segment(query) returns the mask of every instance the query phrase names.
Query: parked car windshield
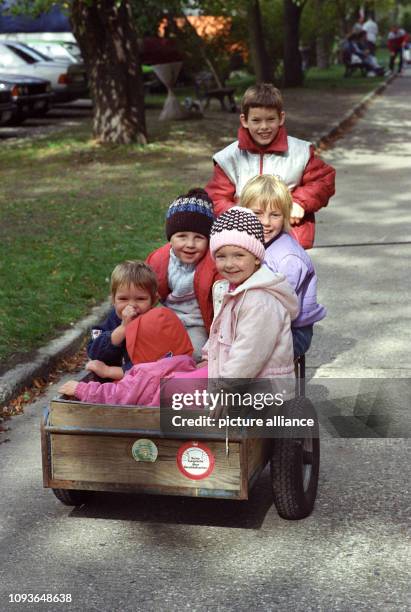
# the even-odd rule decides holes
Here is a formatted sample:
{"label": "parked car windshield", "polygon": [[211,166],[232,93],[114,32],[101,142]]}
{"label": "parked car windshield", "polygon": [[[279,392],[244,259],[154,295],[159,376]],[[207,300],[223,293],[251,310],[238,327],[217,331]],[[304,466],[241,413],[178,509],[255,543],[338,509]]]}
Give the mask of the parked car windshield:
{"label": "parked car windshield", "polygon": [[7,47],[0,43],[0,67],[9,68],[9,67],[24,66],[27,64],[23,59],[18,56]]}
{"label": "parked car windshield", "polygon": [[40,60],[46,61],[50,61],[51,59],[50,57],[44,54],[40,51],[31,47],[32,46],[27,45],[24,43],[19,43],[26,51],[34,56],[38,56]]}
{"label": "parked car windshield", "polygon": [[12,45],[5,43],[5,45],[9,50],[27,63],[32,64],[36,63],[37,62],[41,60],[34,57],[34,56],[27,53],[21,49]]}
{"label": "parked car windshield", "polygon": [[22,43],[15,44],[11,43],[5,43],[11,50],[18,54],[25,59],[29,56],[32,60],[30,63],[34,61],[51,61],[50,58],[38,51]]}

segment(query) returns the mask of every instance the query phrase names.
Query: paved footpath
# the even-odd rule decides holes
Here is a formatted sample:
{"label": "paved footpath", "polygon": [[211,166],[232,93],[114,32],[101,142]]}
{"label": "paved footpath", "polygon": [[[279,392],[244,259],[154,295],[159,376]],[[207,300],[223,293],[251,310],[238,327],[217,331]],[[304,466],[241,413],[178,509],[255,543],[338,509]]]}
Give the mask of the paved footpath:
{"label": "paved footpath", "polygon": [[[0,548],[0,610],[86,610],[113,611],[214,610],[373,611],[396,612],[410,609],[407,533],[409,514],[410,445],[405,438],[336,438],[339,414],[324,430],[320,487],[315,512],[307,519],[296,523],[280,520],[270,501],[268,471],[263,474],[249,502],[116,495],[99,495],[87,506],[73,510],[61,505],[48,490],[42,490],[38,425],[42,407],[56,391],[54,386],[46,397],[27,408],[25,416],[11,421],[10,442],[1,445]],[[317,248],[312,252],[320,275],[320,297],[330,310],[327,320],[318,327],[308,361],[311,384],[321,391],[329,379],[349,377],[351,387],[376,375],[378,381],[410,376],[409,307],[410,195],[411,189],[410,99],[411,79],[409,75],[395,80],[348,135],[326,157],[338,170],[338,196],[318,216]],[[50,606],[9,604],[9,593],[72,593],[73,603]],[[386,433],[396,435],[402,422],[388,423]]]}

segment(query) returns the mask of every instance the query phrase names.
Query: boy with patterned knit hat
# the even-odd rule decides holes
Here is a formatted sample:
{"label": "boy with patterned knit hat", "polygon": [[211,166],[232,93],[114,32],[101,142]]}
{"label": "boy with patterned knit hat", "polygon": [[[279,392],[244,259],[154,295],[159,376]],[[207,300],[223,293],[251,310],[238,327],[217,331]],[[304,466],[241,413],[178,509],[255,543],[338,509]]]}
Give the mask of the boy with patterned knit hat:
{"label": "boy with patterned knit hat", "polygon": [[158,290],[161,302],[176,313],[186,328],[194,347],[194,358],[198,360],[201,356],[201,350],[207,339],[213,317],[212,286],[217,277],[216,269],[208,251],[209,235],[214,219],[213,202],[203,189],[194,189],[178,197],[169,206],[166,216],[166,233],[169,243],[148,255],[147,262],[156,273],[158,282]]}
{"label": "boy with patterned knit hat", "polygon": [[217,153],[213,159],[215,164],[213,177],[206,186],[206,190],[214,202],[215,212],[217,216],[236,204],[247,181],[257,175],[266,174],[277,175],[286,183],[292,193],[293,203],[291,214],[292,235],[305,248],[311,248],[314,242],[315,224],[314,213],[328,204],[329,198],[335,193],[335,170],[314,155],[314,146],[309,142],[288,136],[284,126],[285,118],[281,93],[271,83],[261,83],[247,89],[243,98],[240,117],[241,126],[238,133],[238,140]]}

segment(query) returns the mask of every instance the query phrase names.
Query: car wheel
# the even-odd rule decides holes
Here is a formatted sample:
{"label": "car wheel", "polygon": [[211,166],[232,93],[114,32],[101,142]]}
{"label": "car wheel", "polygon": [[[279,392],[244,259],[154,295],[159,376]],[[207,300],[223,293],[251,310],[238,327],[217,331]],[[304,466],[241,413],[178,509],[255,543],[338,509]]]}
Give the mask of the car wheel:
{"label": "car wheel", "polygon": [[18,126],[20,125],[26,120],[27,116],[21,113],[15,113],[9,120],[6,125],[11,126]]}
{"label": "car wheel", "polygon": [[46,115],[49,111],[50,110],[50,106],[48,102],[43,108],[36,110],[36,113],[35,111],[34,116],[38,117],[42,117]]}

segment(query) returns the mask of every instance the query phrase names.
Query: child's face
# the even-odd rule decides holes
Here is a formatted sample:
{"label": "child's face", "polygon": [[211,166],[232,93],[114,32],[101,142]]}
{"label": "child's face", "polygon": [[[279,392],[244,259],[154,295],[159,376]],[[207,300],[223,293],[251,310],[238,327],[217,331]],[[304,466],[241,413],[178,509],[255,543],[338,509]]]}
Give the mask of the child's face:
{"label": "child's face", "polygon": [[133,284],[129,285],[120,285],[117,289],[113,301],[114,308],[116,313],[119,318],[122,318],[122,314],[127,306],[133,312],[132,317],[134,318],[150,310],[153,305],[153,298],[148,290]]}
{"label": "child's face", "polygon": [[204,236],[194,232],[189,231],[185,232],[179,232],[172,235],[170,239],[170,242],[175,255],[179,259],[184,263],[189,264],[196,264],[203,258],[207,251],[208,247],[208,239]]}
{"label": "child's face", "polygon": [[215,261],[218,272],[231,283],[238,285],[242,284],[246,280],[260,267],[260,261],[252,253],[241,247],[228,245],[219,249],[215,255]]}
{"label": "child's face", "polygon": [[249,207],[256,215],[263,226],[265,243],[267,243],[278,235],[282,231],[284,224],[284,216],[280,210],[275,209],[265,208],[256,200]]}
{"label": "child's face", "polygon": [[250,108],[247,119],[244,114],[240,114],[240,121],[243,127],[249,130],[249,132],[254,142],[261,146],[268,146],[275,138],[280,128],[284,124],[285,118],[285,114],[283,111],[279,114],[276,109],[267,107],[260,107],[256,108]]}

